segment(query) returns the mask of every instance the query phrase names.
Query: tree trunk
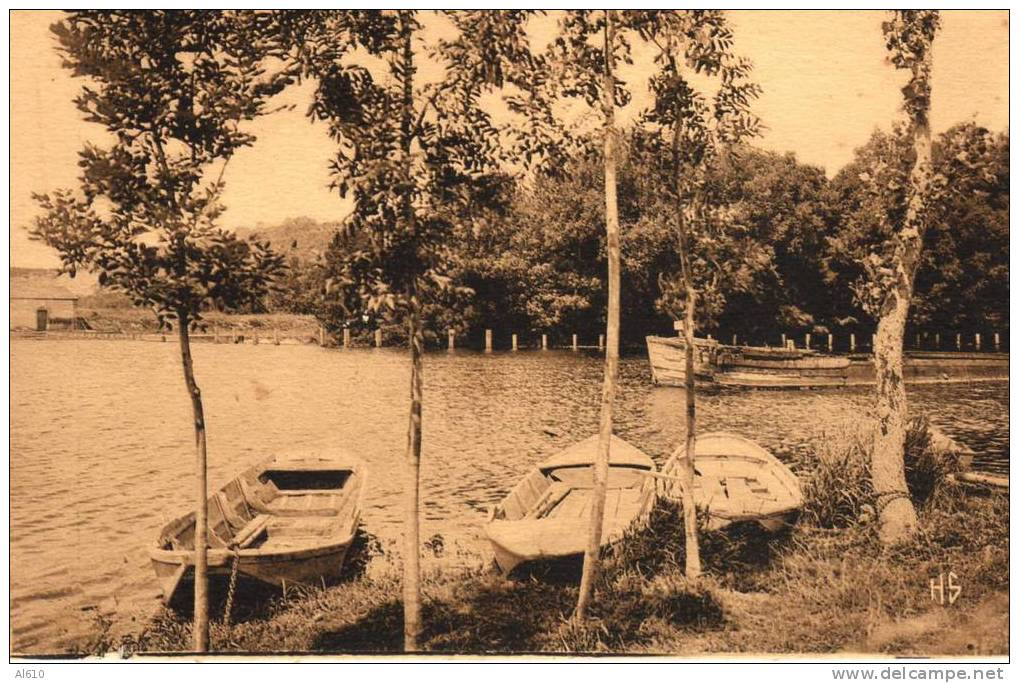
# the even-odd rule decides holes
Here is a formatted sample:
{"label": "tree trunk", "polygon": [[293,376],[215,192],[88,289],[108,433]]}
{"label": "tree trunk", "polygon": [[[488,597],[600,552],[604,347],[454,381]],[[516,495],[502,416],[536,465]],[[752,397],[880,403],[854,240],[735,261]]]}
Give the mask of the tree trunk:
{"label": "tree trunk", "polygon": [[420,541],[419,518],[420,494],[420,466],[422,423],[422,361],[423,335],[416,303],[410,315],[409,330],[411,365],[411,385],[410,389],[411,405],[408,429],[407,456],[408,471],[406,488],[404,586],[404,649],[408,652],[418,651],[418,639],[422,628],[420,582]]}
{"label": "tree trunk", "polygon": [[[903,373],[903,350],[905,329],[917,270],[919,266],[926,226],[925,210],[928,201],[931,175],[931,136],[928,115],[929,101],[920,107],[907,102],[915,160],[910,171],[906,210],[901,228],[895,236],[892,266],[894,279],[885,295],[875,337],[874,360],[876,376],[876,409],[878,422],[874,437],[871,465],[871,474],[880,521],[880,538],[885,545],[907,540],[916,530],[918,522],[916,512],[908,493],[905,476],[904,451],[908,409]],[[903,92],[926,92],[932,64],[932,49],[929,45],[922,58],[913,65],[911,83]]]}
{"label": "tree trunk", "polygon": [[603,91],[604,137],[604,183],[606,207],[606,227],[608,266],[608,301],[605,361],[597,456],[594,465],[594,481],[588,542],[586,548],[576,613],[578,619],[586,618],[588,606],[592,598],[599,565],[610,453],[610,444],[613,428],[613,408],[618,370],[620,301],[620,244],[616,184],[616,143],[613,62],[612,48],[614,41],[613,10],[605,10],[604,55],[605,62]]}
{"label": "tree trunk", "polygon": [[911,536],[917,527],[917,516],[907,490],[904,465],[904,451],[908,413],[907,399],[903,377],[903,337],[911,292],[897,291],[884,311],[877,325],[874,354],[877,399],[876,403],[877,421],[872,452],[871,473],[880,519],[880,538],[884,544],[896,543]]}
{"label": "tree trunk", "polygon": [[195,550],[194,565],[194,614],[193,635],[194,651],[207,653],[209,646],[208,587],[207,568],[207,509],[208,505],[206,436],[203,405],[200,390],[194,377],[188,326],[190,322],[185,314],[178,313],[179,342],[184,378],[192,405],[196,450],[196,507],[194,545]]}
{"label": "tree trunk", "polygon": [[697,531],[696,505],[693,497],[696,436],[695,345],[695,326],[696,290],[694,286],[684,210],[681,177],[680,136],[682,119],[681,112],[677,109],[673,133],[674,193],[676,224],[680,256],[681,271],[686,297],[684,331],[685,361],[685,399],[686,433],[685,456],[680,463],[680,472],[683,502],[685,538],[685,570],[687,578],[694,579],[700,575],[701,569]]}
{"label": "tree trunk", "polygon": [[[404,614],[404,650],[412,653],[419,649],[419,636],[422,630],[420,576],[420,530],[419,526],[421,437],[422,433],[422,366],[423,332],[421,328],[420,311],[416,283],[412,281],[409,293],[408,331],[411,362],[410,413],[408,429],[407,454],[408,467],[406,488],[404,577],[403,582]],[[404,185],[402,201],[404,226],[412,235],[417,228],[412,200],[412,165],[411,152],[413,137],[413,83],[416,70],[413,58],[412,41],[412,19],[407,11],[401,11],[400,18],[404,77],[403,84],[401,122],[401,138]]]}

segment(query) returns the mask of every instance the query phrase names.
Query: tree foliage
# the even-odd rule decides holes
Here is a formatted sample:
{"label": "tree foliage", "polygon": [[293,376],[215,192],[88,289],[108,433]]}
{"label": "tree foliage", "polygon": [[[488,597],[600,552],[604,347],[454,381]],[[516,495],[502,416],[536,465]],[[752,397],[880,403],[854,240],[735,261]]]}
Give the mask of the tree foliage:
{"label": "tree foliage", "polygon": [[[152,308],[162,324],[175,317],[196,323],[206,307],[228,308],[259,303],[282,262],[262,241],[240,239],[216,226],[224,166],[237,149],[252,144],[254,138],[239,125],[267,111],[269,99],[290,81],[285,73],[267,73],[264,68],[263,20],[257,13],[184,11],[106,12],[76,12],[53,26],[66,67],[88,81],[74,102],[87,121],[102,125],[116,140],[108,149],[88,144],[79,155],[80,187],[36,196],[43,213],[31,230],[33,236],[56,248],[68,273],[83,269],[97,272],[100,285],[125,292],[136,305]],[[213,178],[211,166],[222,164]]]}

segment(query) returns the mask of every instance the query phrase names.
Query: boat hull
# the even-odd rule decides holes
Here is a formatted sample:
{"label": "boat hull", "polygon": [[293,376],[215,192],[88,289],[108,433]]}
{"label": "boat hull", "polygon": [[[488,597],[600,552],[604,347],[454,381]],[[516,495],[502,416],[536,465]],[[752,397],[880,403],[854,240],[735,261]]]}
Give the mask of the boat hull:
{"label": "boat hull", "polygon": [[[667,386],[684,386],[686,374],[685,344],[678,338],[647,336],[646,341],[652,373],[652,380],[656,385]],[[694,359],[695,380],[702,382],[711,382],[715,371],[711,361],[712,349],[718,343],[711,340],[697,339],[695,343],[696,353]]]}
{"label": "boat hull", "polygon": [[[316,548],[300,551],[253,556],[240,551],[237,567],[237,575],[276,588],[297,585],[313,586],[332,581],[340,577],[351,543],[351,541],[326,548]],[[193,552],[156,550],[149,553],[153,569],[162,590],[163,601],[168,604],[176,601],[177,593],[185,583],[184,578],[193,577],[194,557]],[[228,551],[209,550],[207,554],[208,576],[230,576],[233,570],[234,554]]]}
{"label": "boat hull", "polygon": [[[804,350],[798,351],[749,347],[703,346],[698,339],[696,378],[698,382],[727,387],[760,388],[817,388],[873,385],[876,381],[873,361],[870,356],[827,356]],[[933,383],[962,381],[1008,379],[1008,354],[994,353],[952,353],[910,352],[905,355],[903,371],[905,381],[911,383]],[[682,339],[648,336],[646,340],[653,382],[658,386],[685,386],[685,353]]]}

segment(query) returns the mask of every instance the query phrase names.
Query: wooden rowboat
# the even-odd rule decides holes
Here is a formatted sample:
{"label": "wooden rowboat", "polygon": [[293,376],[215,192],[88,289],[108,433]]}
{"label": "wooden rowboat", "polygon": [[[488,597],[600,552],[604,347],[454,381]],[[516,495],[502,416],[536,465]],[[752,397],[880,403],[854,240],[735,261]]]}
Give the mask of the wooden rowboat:
{"label": "wooden rowboat", "polygon": [[[695,456],[694,501],[698,508],[706,514],[708,529],[718,529],[734,522],[745,521],[757,521],[769,531],[775,531],[792,522],[802,506],[803,500],[797,477],[780,461],[759,445],[738,435],[720,432],[702,434],[696,439]],[[680,491],[678,484],[680,461],[685,455],[685,445],[662,467],[661,479],[666,479],[663,494],[679,499]]]}
{"label": "wooden rowboat", "polygon": [[[339,574],[358,526],[367,473],[358,461],[342,455],[276,456],[248,469],[212,495],[208,502],[208,572],[210,576],[231,574],[236,563],[237,574],[269,585],[318,584]],[[172,602],[186,575],[193,576],[195,517],[193,512],[169,522],[162,530],[150,557],[166,603]]]}
{"label": "wooden rowboat", "polygon": [[[535,560],[564,558],[583,554],[588,536],[593,484],[593,467],[599,440],[595,435],[566,449],[534,468],[517,485],[491,512],[485,531],[493,547],[496,563],[502,572],[508,573],[522,563]],[[646,474],[656,469],[649,455],[613,434],[610,444],[610,460],[603,532],[603,545],[609,545],[619,540],[630,525],[650,513],[655,499],[655,483]]]}

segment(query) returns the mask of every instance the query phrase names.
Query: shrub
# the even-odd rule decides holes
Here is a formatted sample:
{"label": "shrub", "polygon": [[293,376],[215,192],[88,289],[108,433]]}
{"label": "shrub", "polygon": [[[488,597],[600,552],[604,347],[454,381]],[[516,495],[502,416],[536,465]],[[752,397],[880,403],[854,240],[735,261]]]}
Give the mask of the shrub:
{"label": "shrub", "polygon": [[872,505],[873,493],[869,472],[870,444],[865,441],[866,432],[862,429],[855,431],[847,426],[834,433],[825,434],[819,439],[814,470],[807,477],[803,488],[805,501],[804,518],[808,523],[825,528],[842,528],[856,523],[864,511],[864,507]]}
{"label": "shrub", "polygon": [[[815,468],[808,476],[804,486],[806,518],[815,525],[826,528],[843,528],[868,519],[874,514],[874,494],[871,482],[870,471],[872,423],[865,423],[854,429],[845,425],[838,431],[826,434],[819,440]],[[959,463],[955,453],[934,441],[929,421],[925,416],[911,418],[907,426],[904,457],[907,488],[914,505],[922,508],[949,485],[949,475],[959,470]]]}

